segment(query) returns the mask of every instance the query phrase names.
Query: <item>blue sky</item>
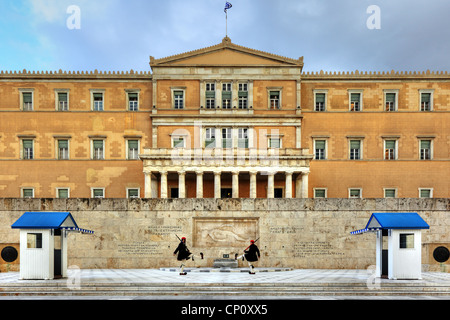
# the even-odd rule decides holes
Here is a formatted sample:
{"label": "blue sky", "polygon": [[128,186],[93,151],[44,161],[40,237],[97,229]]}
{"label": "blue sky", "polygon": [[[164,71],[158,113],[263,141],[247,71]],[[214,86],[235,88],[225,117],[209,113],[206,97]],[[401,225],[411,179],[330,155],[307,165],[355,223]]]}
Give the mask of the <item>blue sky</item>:
{"label": "blue sky", "polygon": [[[92,70],[123,71],[128,70],[149,71],[149,55],[159,58],[213,45],[220,43],[225,34],[224,0],[157,0],[0,0],[0,70]],[[350,71],[354,70],[373,71],[410,71],[435,70],[450,71],[450,0],[288,0],[277,1],[261,0],[229,0],[233,5],[228,14],[228,33],[233,42],[240,45],[292,58],[305,57],[305,71]],[[81,11],[81,30],[68,30],[66,22],[70,16],[66,9],[71,5],[77,5]],[[371,15],[366,12],[370,4],[380,7],[381,29],[370,30],[366,24]]]}

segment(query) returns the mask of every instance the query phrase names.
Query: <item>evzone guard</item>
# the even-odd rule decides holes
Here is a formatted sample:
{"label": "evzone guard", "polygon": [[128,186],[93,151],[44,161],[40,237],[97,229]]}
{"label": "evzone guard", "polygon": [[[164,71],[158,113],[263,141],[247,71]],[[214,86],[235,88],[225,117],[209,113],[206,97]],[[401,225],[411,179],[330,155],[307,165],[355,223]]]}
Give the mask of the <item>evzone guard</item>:
{"label": "evzone guard", "polygon": [[[190,252],[186,245],[186,238],[182,236],[181,240],[177,235],[177,237],[180,241],[180,242],[177,248],[174,252],[174,256],[177,255],[177,260],[181,262],[180,271],[180,275],[185,275],[187,274],[184,270],[186,263],[186,261],[192,258],[193,262],[194,261],[194,257],[193,253]],[[203,253],[200,253],[201,259],[203,259]]]}
{"label": "evzone guard", "polygon": [[251,240],[250,243],[251,243],[249,247],[248,248],[244,250],[244,254],[238,257],[238,254],[235,255],[235,259],[237,260],[241,259],[245,259],[248,263],[250,269],[249,274],[255,274],[254,268],[254,264],[258,261],[260,257],[260,253],[259,249],[256,245],[255,242],[259,240],[260,239],[256,240]]}

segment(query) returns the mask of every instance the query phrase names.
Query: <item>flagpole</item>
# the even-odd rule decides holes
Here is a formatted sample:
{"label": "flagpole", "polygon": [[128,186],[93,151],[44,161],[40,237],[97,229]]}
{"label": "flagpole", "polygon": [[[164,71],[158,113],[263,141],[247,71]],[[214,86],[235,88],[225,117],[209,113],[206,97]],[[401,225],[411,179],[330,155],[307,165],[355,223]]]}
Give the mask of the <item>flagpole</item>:
{"label": "flagpole", "polygon": [[226,13],[226,38],[228,36],[227,31],[227,10]]}

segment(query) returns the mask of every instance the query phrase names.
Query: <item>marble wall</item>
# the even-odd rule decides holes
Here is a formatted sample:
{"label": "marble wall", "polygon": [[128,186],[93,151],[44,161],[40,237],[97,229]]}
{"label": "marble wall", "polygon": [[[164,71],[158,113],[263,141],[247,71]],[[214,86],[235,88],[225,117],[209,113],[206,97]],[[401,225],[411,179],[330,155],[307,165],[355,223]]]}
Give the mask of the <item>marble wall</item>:
{"label": "marble wall", "polygon": [[[440,245],[450,249],[450,199],[252,199],[13,199],[0,199],[0,250],[2,245],[19,245],[19,231],[11,229],[11,225],[26,211],[66,211],[71,212],[79,227],[95,231],[94,235],[70,234],[69,239],[69,264],[85,269],[96,268],[144,268],[179,267],[173,253],[179,242],[177,237],[186,237],[188,246],[194,254],[204,253],[205,258],[187,262],[190,267],[212,267],[214,260],[228,255],[232,259],[236,253],[241,253],[249,244],[249,240],[256,240],[262,254],[259,266],[270,267],[279,267],[333,269],[365,269],[375,264],[375,234],[350,235],[351,231],[364,228],[373,212],[418,212],[432,228],[423,231],[422,261],[424,270],[448,271],[450,262],[439,264],[433,260],[433,250]],[[18,269],[18,261],[8,265],[8,270]],[[6,269],[5,262],[0,259],[0,271]],[[240,260],[241,267],[246,265]]]}

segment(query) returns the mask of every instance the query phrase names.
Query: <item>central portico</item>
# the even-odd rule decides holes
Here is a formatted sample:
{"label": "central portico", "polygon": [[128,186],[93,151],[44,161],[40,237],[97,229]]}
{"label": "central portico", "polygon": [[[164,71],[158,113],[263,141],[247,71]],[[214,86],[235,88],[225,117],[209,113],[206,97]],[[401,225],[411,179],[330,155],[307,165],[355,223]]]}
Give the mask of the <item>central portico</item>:
{"label": "central portico", "polygon": [[145,198],[224,197],[243,198],[308,197],[308,179],[311,156],[308,149],[301,149],[301,74],[303,66],[303,57],[295,60],[235,45],[225,37],[219,45],[157,60],[151,57],[151,65],[153,72],[153,104],[151,117],[152,127],[152,147],[144,149],[144,153],[140,157],[144,162],[145,184]]}

